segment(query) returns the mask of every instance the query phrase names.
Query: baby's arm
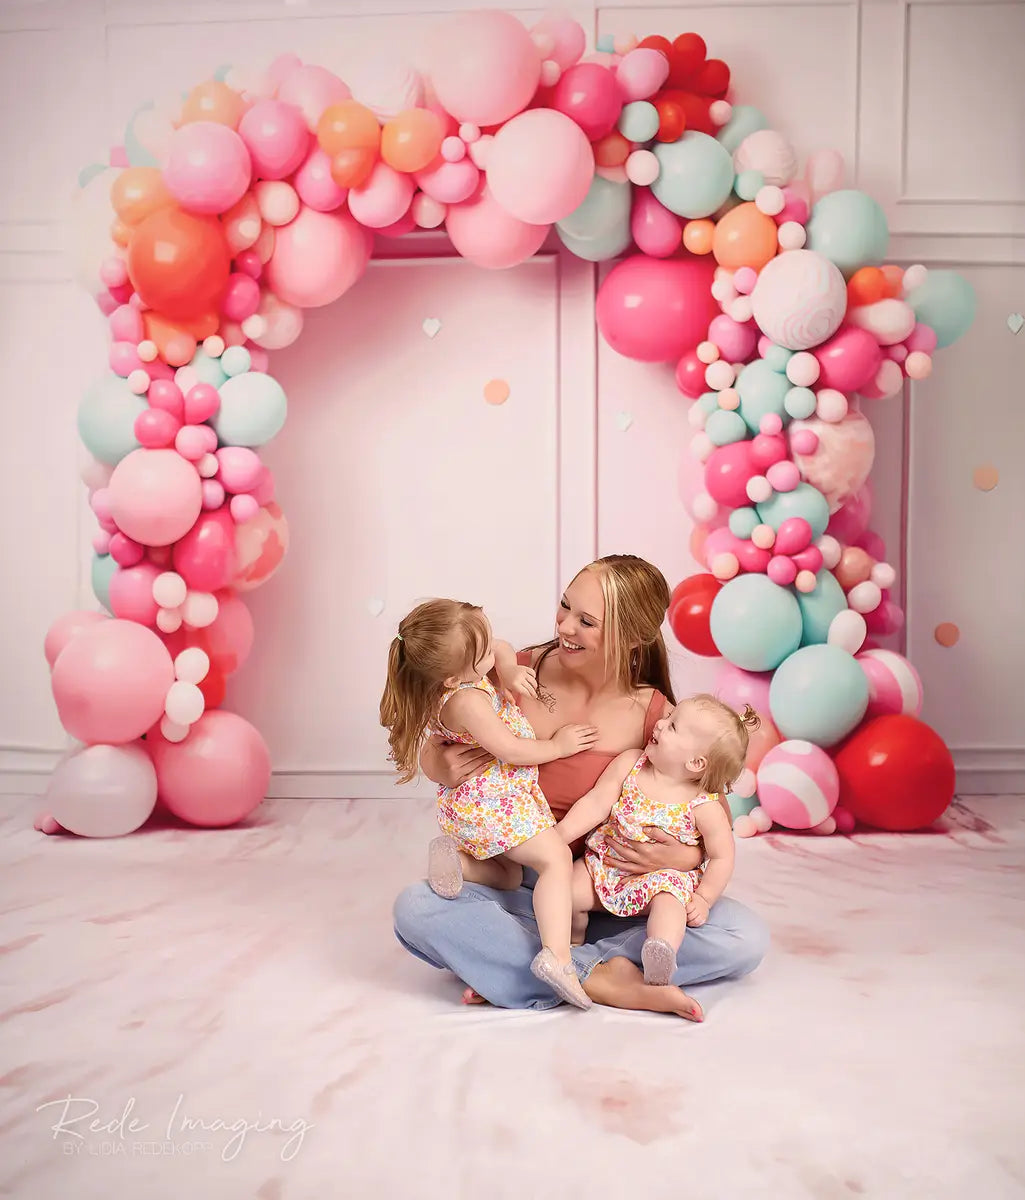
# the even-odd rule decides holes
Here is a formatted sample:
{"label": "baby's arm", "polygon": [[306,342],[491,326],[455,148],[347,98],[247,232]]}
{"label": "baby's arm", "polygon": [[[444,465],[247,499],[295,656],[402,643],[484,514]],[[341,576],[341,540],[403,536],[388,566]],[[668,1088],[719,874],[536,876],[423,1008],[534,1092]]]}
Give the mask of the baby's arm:
{"label": "baby's arm", "polygon": [[514,735],[494,712],[489,697],[479,689],[466,688],[454,694],[443,707],[445,725],[454,731],[465,731],[498,760],[513,765],[538,765],[572,755],[593,745],[597,738],[597,730],[592,726],[568,725],[558,730],[553,738],[544,740],[521,737]]}
{"label": "baby's arm", "polygon": [[537,681],[535,671],[529,666],[522,666],[518,663],[515,649],[507,642],[496,639],[493,643],[495,662],[494,674],[499,685],[514,697],[524,695],[537,698]]}
{"label": "baby's arm", "polygon": [[640,752],[636,750],[629,750],[616,757],[604,771],[592,789],[578,800],[556,827],[566,843],[570,844],[591,831],[607,819],[621,791],[624,780],[636,762]]}
{"label": "baby's arm", "polygon": [[720,804],[711,801],[695,806],[694,817],[696,828],[702,839],[708,861],[700,884],[695,893],[698,904],[694,905],[694,899],[688,906],[688,925],[702,925],[708,916],[708,911],[722,895],[731,877],[734,864],[734,840],[732,830]]}

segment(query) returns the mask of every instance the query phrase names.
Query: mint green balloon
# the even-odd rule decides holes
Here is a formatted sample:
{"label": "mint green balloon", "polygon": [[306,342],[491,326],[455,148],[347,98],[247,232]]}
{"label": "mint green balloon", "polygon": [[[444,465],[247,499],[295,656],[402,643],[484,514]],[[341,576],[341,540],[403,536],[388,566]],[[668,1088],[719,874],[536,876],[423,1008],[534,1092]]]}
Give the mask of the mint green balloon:
{"label": "mint green balloon", "polygon": [[210,420],[222,445],[256,448],[271,440],[283,427],[287,413],[287,400],[284,390],[275,378],[264,373],[250,372],[230,377],[219,389],[221,401],[218,411]]}
{"label": "mint green balloon", "polygon": [[743,815],[747,815],[760,803],[756,794],[750,797],[740,797],[735,793],[731,792],[727,794],[727,799],[732,817],[735,822],[738,817]]}
{"label": "mint green balloon", "polygon": [[828,748],[839,742],[858,725],[866,711],[869,700],[868,679],[857,660],[841,647],[822,644],[801,647],[779,665],[770,685],[769,705],[771,717],[784,738],[809,741],[822,748]]}
{"label": "mint green balloon", "polygon": [[742,540],[749,539],[753,531],[761,522],[756,509],[752,507],[742,507],[734,510],[730,515],[728,522],[729,527],[734,536]]}
{"label": "mint green balloon", "polygon": [[861,267],[880,264],[885,259],[890,239],[884,210],[873,198],[858,190],[846,189],[827,194],[814,204],[807,226],[807,240],[805,249],[817,252],[834,263],[848,279]]}
{"label": "mint green balloon", "polygon": [[676,142],[655,144],[652,149],[659,163],[660,173],[651,186],[651,191],[663,206],[680,216],[689,219],[703,218],[715,213],[731,194],[735,177],[731,155],[719,141],[700,132],[687,131]]}
{"label": "mint green balloon", "polygon": [[792,517],[801,517],[811,526],[813,538],[824,536],[829,520],[829,509],[827,501],[820,491],[802,480],[793,491],[777,492],[767,501],[757,505],[757,510],[763,522],[777,531],[785,520]]}
{"label": "mint green balloon", "polygon": [[734,185],[734,190],[738,198],[745,202],[754,201],[759,191],[765,184],[764,174],[760,170],[749,169],[741,172],[737,175]]}
{"label": "mint green balloon", "polygon": [[801,645],[826,643],[830,624],[835,616],[849,607],[842,588],[830,571],[823,569],[816,575],[816,587],[809,593],[796,592],[796,597],[802,615],[803,631]]}
{"label": "mint green balloon", "polygon": [[769,123],[765,115],[751,105],[734,105],[729,120],[717,133],[717,138],[728,152],[732,155],[749,134],[769,128]]}
{"label": "mint green balloon", "polygon": [[642,143],[652,140],[658,132],[660,121],[658,110],[648,101],[640,100],[627,103],[622,110],[618,123],[618,131],[631,142]]}
{"label": "mint green balloon", "polygon": [[221,365],[220,359],[209,356],[200,346],[195,353],[189,365],[192,370],[194,370],[200,381],[218,388],[227,380],[228,375]]}
{"label": "mint green balloon", "polygon": [[95,597],[102,607],[112,614],[113,612],[110,600],[109,591],[111,579],[118,569],[118,565],[111,555],[94,555],[91,566],[91,584]]}
{"label": "mint green balloon", "polygon": [[915,313],[918,321],[933,329],[937,337],[937,348],[947,347],[960,338],[970,327],[975,317],[977,301],[976,294],[971,284],[957,272],[950,270],[937,270],[929,269],[924,283],[908,294],[907,301]]}
{"label": "mint green balloon", "polygon": [[718,392],[706,392],[696,401],[696,405],[704,412],[709,415],[718,410]]}
{"label": "mint green balloon", "polygon": [[817,405],[817,396],[810,388],[802,387],[793,387],[787,393],[784,402],[787,414],[794,419],[807,419],[814,415]]}
{"label": "mint green balloon", "polygon": [[78,408],[77,421],[79,436],[92,455],[100,461],[113,466],[132,451],[141,447],[134,433],[134,424],[137,417],[149,407],[146,399],[133,393],[126,380],[111,372],[97,380],[89,387]]}
{"label": "mint green balloon", "polygon": [[595,175],[584,199],[573,212],[556,224],[556,230],[564,245],[577,257],[593,262],[605,261],[622,253],[631,244],[631,185],[627,182],[620,183]]}
{"label": "mint green balloon", "polygon": [[757,359],[746,366],[737,379],[735,386],[740,398],[739,414],[752,434],[759,433],[761,419],[768,414],[778,414],[786,425],[790,417],[785,408],[785,399],[792,386],[786,376],[774,370],[766,359]]}
{"label": "mint green balloon", "polygon": [[748,435],[748,429],[742,416],[736,411],[718,409],[708,416],[704,431],[712,443],[716,446],[722,446],[744,440]]}

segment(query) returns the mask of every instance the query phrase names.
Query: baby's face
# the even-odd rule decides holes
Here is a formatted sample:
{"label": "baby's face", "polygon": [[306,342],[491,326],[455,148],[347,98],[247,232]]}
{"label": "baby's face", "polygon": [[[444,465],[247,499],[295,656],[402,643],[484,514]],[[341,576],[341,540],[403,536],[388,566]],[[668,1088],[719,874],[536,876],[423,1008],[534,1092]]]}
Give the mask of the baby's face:
{"label": "baby's face", "polygon": [[683,701],[656,723],[648,749],[649,760],[658,768],[674,775],[699,776],[707,764],[707,753],[722,731],[716,714],[688,701]]}

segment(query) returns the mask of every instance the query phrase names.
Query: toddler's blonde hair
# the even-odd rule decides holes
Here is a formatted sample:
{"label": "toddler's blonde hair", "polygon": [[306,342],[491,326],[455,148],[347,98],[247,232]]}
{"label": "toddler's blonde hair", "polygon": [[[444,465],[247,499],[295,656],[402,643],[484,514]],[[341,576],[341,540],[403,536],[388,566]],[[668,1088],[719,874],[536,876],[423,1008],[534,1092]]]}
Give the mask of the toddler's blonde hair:
{"label": "toddler's blonde hair", "polygon": [[689,698],[688,702],[693,703],[703,710],[716,714],[721,720],[721,730],[703,756],[706,760],[706,766],[700,781],[701,790],[710,794],[715,793],[724,798],[743,770],[748,750],[750,734],[760,727],[760,719],[754,709],[748,704],[741,714],[711,694],[700,694]]}

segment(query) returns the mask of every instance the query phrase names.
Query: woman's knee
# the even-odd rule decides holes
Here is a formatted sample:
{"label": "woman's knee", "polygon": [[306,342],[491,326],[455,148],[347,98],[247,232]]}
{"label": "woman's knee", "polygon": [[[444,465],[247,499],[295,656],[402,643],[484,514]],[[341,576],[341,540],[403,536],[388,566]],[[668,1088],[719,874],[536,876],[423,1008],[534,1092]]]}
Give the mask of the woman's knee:
{"label": "woman's knee", "polygon": [[741,976],[751,973],[759,966],[767,954],[771,940],[768,926],[764,920],[745,906],[736,904],[730,915],[730,924],[736,943],[734,975]]}
{"label": "woman's knee", "polygon": [[400,891],[393,905],[393,920],[395,931],[403,940],[416,944],[417,935],[429,918],[450,902],[437,896],[424,881],[419,881]]}

